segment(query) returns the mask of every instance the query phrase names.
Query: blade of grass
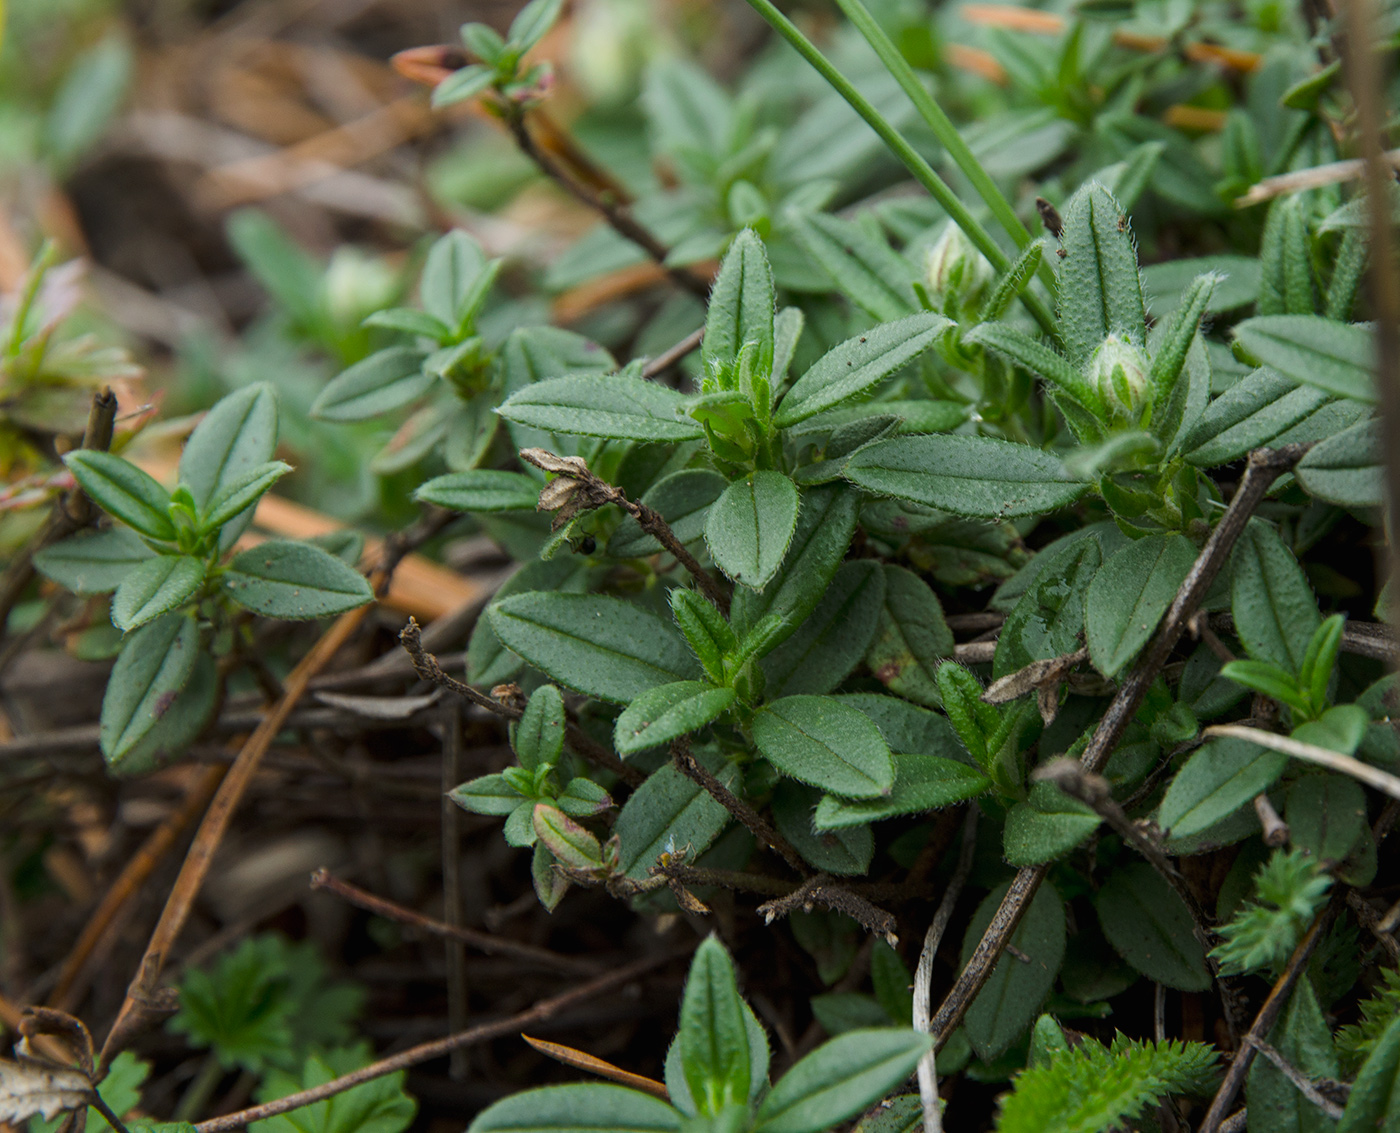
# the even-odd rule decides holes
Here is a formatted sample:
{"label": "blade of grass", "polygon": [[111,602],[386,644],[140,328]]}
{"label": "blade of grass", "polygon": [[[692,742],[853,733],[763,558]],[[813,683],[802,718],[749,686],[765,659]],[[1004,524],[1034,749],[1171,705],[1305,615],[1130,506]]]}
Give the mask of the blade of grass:
{"label": "blade of grass", "polygon": [[[748,0],[749,4],[829,83],[881,138],[890,150],[930,194],[998,272],[1006,272],[1011,260],[952,190],[891,124],[770,0]],[[1055,319],[1040,295],[1027,291],[1022,293],[1021,300],[1045,333],[1058,342]]]}

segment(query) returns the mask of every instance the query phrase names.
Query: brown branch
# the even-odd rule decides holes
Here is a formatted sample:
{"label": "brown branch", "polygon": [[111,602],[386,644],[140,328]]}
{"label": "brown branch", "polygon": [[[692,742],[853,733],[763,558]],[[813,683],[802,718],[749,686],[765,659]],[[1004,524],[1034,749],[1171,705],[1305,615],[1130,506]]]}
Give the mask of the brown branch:
{"label": "brown branch", "polygon": [[705,328],[701,327],[676,343],[661,354],[648,361],[641,372],[644,378],[655,378],[698,348],[703,340]]}
{"label": "brown branch", "polygon": [[673,281],[696,296],[703,302],[708,302],[710,287],[708,282],[685,268],[669,265],[670,249],[634,218],[630,209],[611,195],[595,192],[576,178],[540,146],[536,142],[527,123],[524,111],[518,104],[503,99],[501,105],[507,125],[519,148],[549,177],[585,206],[599,213],[616,232],[639,247],[664,270]]}
{"label": "brown branch", "polygon": [[784,838],[747,803],[736,796],[712,773],[693,757],[687,736],[671,742],[670,751],[674,764],[681,773],[701,787],[734,818],[747,828],[759,843],[772,849],[796,872],[805,879],[811,876],[811,870],[792,845]]}
{"label": "brown branch", "polygon": [[1121,837],[1138,851],[1175,892],[1191,915],[1194,934],[1204,950],[1207,965],[1218,986],[1224,1015],[1232,1041],[1238,1041],[1239,1023],[1237,1012],[1239,996],[1235,989],[1221,973],[1218,963],[1210,953],[1218,941],[1213,919],[1197,899],[1156,838],[1139,824],[1132,821],[1112,796],[1112,787],[1104,777],[1086,771],[1078,761],[1060,757],[1034,771],[1032,778],[1052,782],[1066,794],[1088,805]]}
{"label": "brown branch", "polygon": [[664,517],[646,504],[628,499],[621,489],[596,476],[581,457],[560,457],[543,449],[527,448],[519,451],[522,460],[557,477],[541,491],[538,510],[556,511],[554,527],[558,528],[582,511],[595,509],[611,503],[620,507],[635,519],[645,532],[653,536],[691,575],[706,598],[727,617],[731,600],[712,575],[704,569],[674,533]]}
{"label": "brown branch", "polygon": [[1375,938],[1387,952],[1393,964],[1400,965],[1400,946],[1391,932],[1384,927],[1381,919],[1366,899],[1353,889],[1347,892],[1347,904],[1356,915],[1358,920]]}
{"label": "brown branch", "polygon": [[148,944],[140,966],[104,1044],[98,1064],[104,1067],[149,1017],[148,1003],[155,993],[160,972],[187,919],[237,807],[248,788],[266,751],[304,692],[310,679],[331,660],[373,607],[365,605],[343,614],[336,620],[286,678],[285,693],[248,738],[213,797]]}
{"label": "brown branch", "polygon": [[[423,647],[421,626],[411,617],[400,635],[401,644],[410,657],[420,678],[502,718],[515,721],[523,715],[523,707],[503,703],[452,677],[444,672],[437,658]],[[588,761],[616,775],[629,786],[636,787],[646,780],[646,775],[639,768],[623,762],[620,758],[587,735],[571,717],[566,723],[566,737],[571,748]]]}
{"label": "brown branch", "polygon": [[378,896],[336,877],[323,867],[313,873],[310,884],[313,889],[327,891],[366,911],[393,921],[451,940],[469,945],[484,953],[508,956],[542,967],[572,975],[595,975],[599,966],[592,961],[568,956],[537,946],[437,920]]}
{"label": "brown branch", "polygon": [[626,984],[640,976],[690,952],[686,949],[648,957],[596,978],[567,992],[538,1002],[529,1009],[507,1018],[484,1023],[447,1037],[421,1044],[315,1087],[257,1106],[211,1119],[195,1126],[196,1133],[231,1133],[252,1123],[313,1104],[380,1077],[522,1029],[547,1020],[559,1012]]}
{"label": "brown branch", "polygon": [[1306,1097],[1308,1101],[1334,1121],[1340,1120],[1343,1115],[1343,1107],[1325,1096],[1314,1082],[1296,1068],[1274,1047],[1261,1039],[1250,1037],[1249,1044],[1270,1062]]}
{"label": "brown branch", "polygon": [[1261,792],[1253,799],[1253,805],[1260,822],[1265,845],[1274,848],[1283,847],[1290,839],[1290,829],[1286,821],[1279,815],[1265,792]]}
{"label": "brown branch", "polygon": [[[1250,454],[1245,474],[1230,504],[1201,551],[1148,646],[1119,689],[1080,759],[1085,772],[1100,774],[1205,595],[1226,562],[1233,545],[1272,483],[1296,464],[1308,450],[1306,445],[1290,445],[1275,449],[1257,450]],[[942,1048],[992,971],[1049,869],[1046,864],[1021,869],[1013,880],[1001,905],[933,1020],[936,1047]]]}
{"label": "brown branch", "polygon": [[809,878],[791,893],[760,905],[757,910],[767,925],[800,910],[809,911],[814,905],[820,905],[832,911],[851,917],[871,934],[882,937],[893,947],[897,945],[896,921],[893,915],[842,885],[833,883],[831,878],[823,873]]}
{"label": "brown branch", "polygon": [[440,507],[428,507],[419,519],[403,530],[393,532],[385,538],[380,549],[380,560],[378,566],[380,580],[376,593],[381,597],[387,594],[397,568],[404,559],[439,534],[459,517],[458,513]]}
{"label": "brown branch", "polygon": [[[36,553],[49,545],[77,532],[90,523],[96,515],[90,500],[81,488],[75,487],[55,502],[44,527],[18,551],[0,579],[0,634],[14,606],[35,575],[33,560]],[[83,449],[106,452],[111,446],[118,401],[108,387],[94,396],[81,445]]]}

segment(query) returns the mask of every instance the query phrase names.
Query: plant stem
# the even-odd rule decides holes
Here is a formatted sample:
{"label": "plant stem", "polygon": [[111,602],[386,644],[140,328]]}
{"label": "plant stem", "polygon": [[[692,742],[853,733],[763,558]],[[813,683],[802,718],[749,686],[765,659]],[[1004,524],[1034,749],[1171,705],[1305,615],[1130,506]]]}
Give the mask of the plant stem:
{"label": "plant stem", "polygon": [[[795,49],[799,52],[870,126],[988,260],[998,272],[1005,272],[1010,266],[1011,260],[952,190],[891,124],[770,0],[748,0],[751,6]],[[1044,332],[1053,339],[1058,339],[1057,326],[1052,313],[1041,297],[1028,290],[1022,292],[1020,299]]]}
{"label": "plant stem", "polygon": [[[886,68],[899,84],[940,143],[968,180],[1006,233],[1019,249],[1030,244],[1032,237],[1004,195],[972,151],[945,112],[921,82],[908,62],[861,0],[835,0],[842,11],[875,51]],[[1049,264],[1042,259],[1039,271],[1042,281],[1053,288],[1054,276]]]}
{"label": "plant stem", "polygon": [[215,1089],[226,1073],[212,1050],[205,1057],[198,1071],[182,1095],[171,1119],[176,1122],[189,1122],[198,1116],[206,1107]]}

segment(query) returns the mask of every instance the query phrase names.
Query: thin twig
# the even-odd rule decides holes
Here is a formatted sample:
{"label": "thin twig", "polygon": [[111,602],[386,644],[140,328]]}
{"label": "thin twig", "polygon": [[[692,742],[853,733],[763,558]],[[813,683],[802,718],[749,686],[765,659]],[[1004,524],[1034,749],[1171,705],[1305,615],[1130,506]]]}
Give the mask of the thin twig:
{"label": "thin twig", "polygon": [[329,892],[360,908],[389,920],[474,947],[483,953],[507,956],[549,969],[575,975],[595,975],[599,967],[594,962],[557,953],[544,948],[437,920],[380,897],[332,875],[328,870],[322,868],[312,873],[311,888]]}
{"label": "thin twig", "polygon": [[[446,926],[452,929],[462,929],[464,916],[461,882],[461,812],[449,793],[464,780],[464,748],[461,704],[454,700],[445,709],[443,719],[442,785],[443,795],[441,802],[443,913]],[[445,941],[449,1028],[457,1032],[466,1028],[468,996],[466,944],[454,935]],[[465,1051],[454,1051],[449,1060],[449,1076],[456,1081],[466,1079],[468,1067]]]}
{"label": "thin twig", "polygon": [[[1197,558],[1153,638],[1111,702],[1080,760],[1085,771],[1100,774],[1210,587],[1227,560],[1232,547],[1271,484],[1300,460],[1307,450],[1306,445],[1291,445],[1251,452],[1244,475],[1232,501]],[[978,945],[935,1015],[932,1025],[936,1046],[940,1049],[963,1018],[974,997],[986,982],[1049,869],[1047,864],[1020,869]]]}
{"label": "thin twig", "polygon": [[145,1004],[155,991],[160,972],[187,919],[237,807],[250,785],[262,758],[306,688],[308,681],[333,658],[372,608],[368,604],[341,615],[288,675],[282,699],[272,707],[244,744],[210,804],[151,937],[137,973],[102,1048],[99,1064],[104,1067],[142,1025],[146,1015]]}
{"label": "thin twig", "polygon": [[584,205],[598,212],[615,231],[639,247],[664,270],[675,283],[695,295],[703,302],[708,302],[710,288],[708,282],[685,268],[668,264],[670,249],[635,219],[627,206],[604,194],[596,193],[577,179],[536,143],[531,133],[523,109],[513,102],[502,102],[506,123],[519,148],[548,176]]}
{"label": "thin twig", "polygon": [[1277,1068],[1306,1098],[1312,1104],[1334,1121],[1339,1120],[1343,1114],[1343,1108],[1323,1095],[1312,1081],[1293,1066],[1275,1047],[1259,1038],[1249,1036],[1248,1043]]}
{"label": "thin twig", "polygon": [[698,348],[703,340],[704,329],[702,326],[656,357],[647,362],[642,371],[642,376],[646,378],[655,378]]}
{"label": "thin twig", "polygon": [[750,806],[731,791],[711,772],[696,760],[691,752],[688,737],[682,737],[671,742],[670,753],[677,770],[700,786],[734,818],[747,828],[759,843],[772,849],[796,872],[804,878],[810,877],[812,872],[795,848]]}
{"label": "thin twig", "polygon": [[1225,737],[1242,739],[1277,752],[1348,775],[1396,799],[1400,799],[1400,778],[1349,756],[1261,729],[1236,725],[1214,725],[1203,730],[1202,737]]}
{"label": "thin twig", "polygon": [[1287,822],[1278,814],[1266,792],[1260,792],[1253,800],[1254,808],[1261,824],[1263,841],[1269,848],[1278,848],[1287,844],[1291,833]]}
{"label": "thin twig", "polygon": [[[75,487],[55,502],[47,521],[37,536],[25,542],[0,578],[0,634],[15,604],[35,575],[33,560],[36,553],[45,547],[80,530],[91,522],[96,514],[85,492],[80,487]],[[117,408],[117,399],[108,387],[94,396],[81,445],[83,449],[106,452],[111,445]]]}
{"label": "thin twig", "polygon": [[[964,822],[963,840],[957,865],[926,933],[915,973],[913,997],[913,1028],[924,1033],[931,1032],[932,986],[932,972],[934,959],[961,892],[971,871],[975,854],[977,825],[979,812],[976,806],[971,805]],[[936,1066],[936,1055],[931,1051],[921,1059],[917,1070],[925,1133],[941,1133],[942,1125]]]}
{"label": "thin twig", "polygon": [[420,518],[404,530],[391,533],[385,538],[381,547],[378,571],[381,580],[376,592],[381,598],[387,594],[397,568],[404,559],[439,534],[448,526],[460,517],[458,513],[440,507],[428,507]]}
{"label": "thin twig", "polygon": [[[523,707],[503,703],[452,677],[444,672],[438,659],[423,647],[421,626],[411,617],[400,635],[401,644],[412,660],[416,671],[421,678],[495,715],[511,721],[518,720],[523,714]],[[571,717],[566,723],[566,737],[571,748],[579,755],[598,766],[617,775],[622,781],[634,787],[645,781],[647,775],[636,767],[625,762],[588,736]]]}
{"label": "thin twig", "polygon": [[1366,899],[1357,890],[1352,889],[1347,892],[1347,904],[1356,915],[1362,926],[1370,932],[1387,952],[1393,964],[1400,965],[1400,945],[1390,931],[1383,927],[1381,919]]}
{"label": "thin twig", "polygon": [[760,905],[757,911],[768,925],[799,910],[808,911],[817,905],[850,917],[873,935],[881,937],[894,948],[897,943],[896,929],[897,923],[893,915],[824,874],[818,874],[807,879],[791,893]]}
{"label": "thin twig", "polygon": [[510,1017],[481,1024],[453,1035],[421,1044],[315,1087],[257,1106],[211,1119],[195,1126],[195,1133],[231,1133],[252,1123],[300,1108],[339,1094],[358,1085],[491,1039],[515,1032],[548,1019],[559,1012],[626,984],[652,970],[688,953],[688,949],[668,952],[640,960],[612,972],[601,975],[565,993],[540,1001],[530,1008]]}
{"label": "thin twig", "polygon": [[1174,891],[1191,914],[1194,934],[1202,947],[1207,965],[1218,986],[1225,1018],[1232,1039],[1238,1039],[1239,1023],[1237,1012],[1238,994],[1223,975],[1210,950],[1218,943],[1213,919],[1197,898],[1159,843],[1150,832],[1132,820],[1112,796],[1112,787],[1104,777],[1086,771],[1078,761],[1061,758],[1051,761],[1033,772],[1033,779],[1052,782],[1066,794],[1090,806],[1121,837],[1135,848]]}
{"label": "thin twig", "polygon": [[561,457],[542,449],[526,448],[519,451],[520,459],[557,477],[541,491],[538,510],[555,511],[554,528],[558,528],[582,512],[614,503],[634,518],[645,532],[653,536],[693,577],[704,596],[724,614],[729,616],[730,598],[710,573],[705,570],[674,533],[666,519],[647,504],[628,499],[623,491],[592,473],[581,457]]}

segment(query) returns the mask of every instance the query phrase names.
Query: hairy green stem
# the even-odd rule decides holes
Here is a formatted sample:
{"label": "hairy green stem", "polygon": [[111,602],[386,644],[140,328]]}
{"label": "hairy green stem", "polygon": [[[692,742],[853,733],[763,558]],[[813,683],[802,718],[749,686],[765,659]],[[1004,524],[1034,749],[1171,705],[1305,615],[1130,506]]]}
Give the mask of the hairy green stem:
{"label": "hairy green stem", "polygon": [[[1010,268],[1010,259],[954,192],[892,125],[770,0],[748,0],[749,4],[795,49],[799,52],[870,126],[978,249],[999,273]],[[1057,327],[1052,313],[1041,297],[1028,290],[1019,297],[1046,335],[1058,340]]]}
{"label": "hairy green stem", "polygon": [[[874,50],[887,70],[894,77],[932,132],[1017,247],[1023,249],[1031,243],[1032,237],[1005,196],[974,154],[949,117],[919,79],[912,67],[861,0],[836,0],[837,5]],[[1054,286],[1053,270],[1043,259],[1039,271],[1040,277],[1050,288]]]}

